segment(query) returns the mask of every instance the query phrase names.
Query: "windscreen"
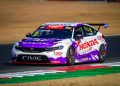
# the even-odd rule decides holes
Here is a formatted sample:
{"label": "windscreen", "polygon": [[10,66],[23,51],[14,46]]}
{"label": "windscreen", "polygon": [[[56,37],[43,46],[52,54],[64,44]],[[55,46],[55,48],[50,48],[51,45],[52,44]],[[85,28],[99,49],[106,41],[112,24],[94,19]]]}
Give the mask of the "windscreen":
{"label": "windscreen", "polygon": [[57,29],[54,25],[54,28],[53,28],[49,26],[45,27],[41,27],[33,33],[31,37],[34,38],[54,38],[65,39],[73,37],[72,36],[72,27],[60,27],[60,25]]}

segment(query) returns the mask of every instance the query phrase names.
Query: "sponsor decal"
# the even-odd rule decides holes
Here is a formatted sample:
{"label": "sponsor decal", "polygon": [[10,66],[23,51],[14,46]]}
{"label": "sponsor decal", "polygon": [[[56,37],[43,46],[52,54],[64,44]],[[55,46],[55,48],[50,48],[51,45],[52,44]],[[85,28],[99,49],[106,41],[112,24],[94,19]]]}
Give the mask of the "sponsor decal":
{"label": "sponsor decal", "polygon": [[22,42],[22,44],[32,44],[30,45],[35,44],[42,44],[39,42]]}
{"label": "sponsor decal", "polygon": [[90,59],[86,58],[82,58],[82,61],[88,61]]}
{"label": "sponsor decal", "polygon": [[47,29],[59,29],[57,30],[61,29],[64,29],[64,26],[60,25],[50,25],[45,28]]}
{"label": "sponsor decal", "polygon": [[91,51],[92,50],[92,46],[91,48],[90,46],[88,51]]}
{"label": "sponsor decal", "polygon": [[97,36],[98,41],[99,40],[102,40],[104,38],[101,36]]}
{"label": "sponsor decal", "polygon": [[75,42],[78,46],[80,43],[79,41],[75,41]]}
{"label": "sponsor decal", "polygon": [[72,30],[72,27],[68,26],[70,27],[65,27],[65,29],[70,30]]}
{"label": "sponsor decal", "polygon": [[59,61],[51,61],[51,63],[55,64],[59,64],[61,62]]}
{"label": "sponsor decal", "polygon": [[62,52],[55,52],[54,54],[57,56],[61,56],[62,54]]}
{"label": "sponsor decal", "polygon": [[42,61],[41,56],[22,56],[22,59],[25,60],[37,61],[41,61],[41,59]]}
{"label": "sponsor decal", "polygon": [[98,39],[95,39],[91,40],[87,42],[83,43],[79,45],[79,49],[82,50],[90,47],[95,45],[99,44],[97,40]]}

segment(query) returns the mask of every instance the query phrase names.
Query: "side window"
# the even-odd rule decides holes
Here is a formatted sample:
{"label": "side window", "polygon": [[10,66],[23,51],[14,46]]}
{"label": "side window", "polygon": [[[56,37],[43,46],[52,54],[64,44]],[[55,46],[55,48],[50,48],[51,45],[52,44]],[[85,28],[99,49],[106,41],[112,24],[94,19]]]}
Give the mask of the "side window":
{"label": "side window", "polygon": [[94,30],[94,35],[97,34],[98,31],[95,29]]}
{"label": "side window", "polygon": [[84,34],[85,36],[89,36],[96,35],[94,33],[94,29],[88,26],[83,26],[84,30]]}
{"label": "side window", "polygon": [[82,27],[76,27],[74,33],[74,38],[78,35],[82,35]]}

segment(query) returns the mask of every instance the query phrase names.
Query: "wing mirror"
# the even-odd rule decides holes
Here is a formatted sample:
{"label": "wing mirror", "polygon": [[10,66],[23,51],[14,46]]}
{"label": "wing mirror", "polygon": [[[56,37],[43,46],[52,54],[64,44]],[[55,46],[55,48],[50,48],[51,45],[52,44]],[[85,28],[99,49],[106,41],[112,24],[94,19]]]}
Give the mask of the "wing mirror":
{"label": "wing mirror", "polygon": [[83,36],[79,34],[75,37],[75,40],[79,40],[83,38]]}
{"label": "wing mirror", "polygon": [[31,37],[31,33],[27,33],[26,36],[27,37]]}

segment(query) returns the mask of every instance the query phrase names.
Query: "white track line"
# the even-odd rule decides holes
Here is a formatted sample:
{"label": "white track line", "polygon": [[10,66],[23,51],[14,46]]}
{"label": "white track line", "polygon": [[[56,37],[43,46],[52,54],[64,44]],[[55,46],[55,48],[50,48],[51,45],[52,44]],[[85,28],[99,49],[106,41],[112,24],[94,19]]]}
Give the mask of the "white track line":
{"label": "white track line", "polygon": [[120,66],[120,62],[113,62],[109,63],[105,63],[95,64],[90,65],[92,66],[98,66],[102,65],[107,66]]}
{"label": "white track line", "polygon": [[4,78],[8,77],[6,78],[18,77],[31,76],[40,75],[44,75],[50,73],[55,73],[62,72],[67,72],[65,71],[50,70],[35,70],[33,71],[26,71],[20,72],[10,73],[6,73],[0,74],[0,78]]}

